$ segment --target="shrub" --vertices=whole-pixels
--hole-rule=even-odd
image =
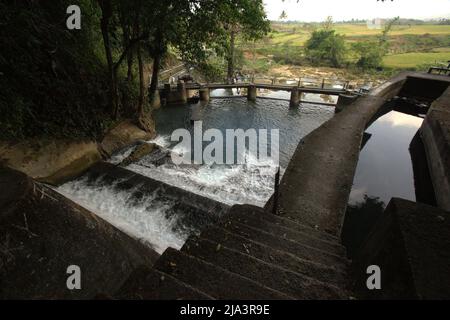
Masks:
[[[317,30],[313,32],[310,39],[306,43],[305,50],[305,54],[308,59],[314,64],[323,64],[330,65],[334,67],[340,67],[344,63],[346,52],[344,37],[336,33],[335,30],[324,29],[322,30]]]

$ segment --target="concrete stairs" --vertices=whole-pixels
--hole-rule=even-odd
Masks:
[[[191,236],[180,251],[170,248],[166,250],[152,268],[143,267],[136,270],[117,293],[115,298],[130,299],[348,299],[347,282],[347,272],[348,262],[345,257],[345,250],[339,243],[337,238],[286,218],[273,215],[257,207],[244,205],[232,207],[227,215],[221,218],[218,223],[205,230],[198,236]]]

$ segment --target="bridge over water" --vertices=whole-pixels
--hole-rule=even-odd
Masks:
[[[198,91],[200,101],[208,101],[212,98],[224,98],[222,97],[212,97],[209,91],[220,89],[246,89],[247,93],[247,99],[251,101],[256,101],[258,89],[262,89],[276,91],[285,91],[290,92],[290,106],[296,106],[301,102],[334,106],[335,103],[301,101],[302,93],[337,96],[349,93],[348,82],[338,86],[337,85],[327,84],[323,79],[320,84],[306,85],[302,85],[301,80],[296,84],[276,84],[272,82],[271,84],[263,83],[241,82],[229,84],[225,83],[186,83],[179,81],[175,89],[170,83],[159,87],[161,94],[161,98],[165,100],[167,104],[186,103],[190,95],[191,91]]]

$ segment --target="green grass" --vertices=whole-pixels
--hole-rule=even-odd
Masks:
[[[441,48],[435,48],[431,51],[436,52],[449,52],[450,54],[450,47],[443,47]]]
[[[405,34],[416,35],[428,34],[435,35],[450,34],[450,25],[413,25],[411,26],[402,25],[398,26],[394,26],[390,34],[391,36],[400,35],[407,35]],[[347,36],[359,36],[376,35],[380,34],[382,30],[378,29],[369,29],[366,24],[336,24],[335,27],[336,31]]]
[[[386,56],[383,61],[384,65],[389,68],[404,69],[413,69],[420,65],[446,63],[450,58],[450,48],[440,48],[441,52],[416,52],[400,54]]]
[[[309,37],[311,35],[308,33],[305,32],[301,33],[294,33],[296,34],[288,33],[282,33],[274,34],[272,40],[271,38],[271,43],[276,44],[287,44],[296,46],[303,45]]]
[[[384,62],[385,66],[392,69],[413,69],[423,65],[450,60],[450,25],[396,25],[390,33],[389,38],[391,46],[391,55],[385,57]],[[302,48],[311,35],[312,31],[320,27],[320,24],[307,24],[299,23],[285,24],[275,23],[271,25],[273,30],[264,41],[261,41],[253,48],[260,54],[271,57],[277,62],[283,64],[302,64],[301,57]],[[361,41],[369,41],[374,40],[381,34],[382,30],[378,29],[369,29],[366,24],[335,24],[334,27],[338,33],[343,35],[348,47],[353,43]],[[352,54],[349,52],[348,60],[352,61]]]
[[[312,27],[306,27],[301,24],[292,24],[285,26],[275,25],[271,26],[275,31],[269,35],[269,43],[275,45],[282,45],[284,44],[296,46],[303,46],[310,36],[313,29]],[[450,25],[421,25],[405,26],[394,26],[392,31],[390,32],[390,36],[394,41],[417,38],[417,36],[435,37],[450,37]],[[365,41],[380,35],[382,30],[378,29],[370,29],[364,24],[337,24],[334,26],[338,34],[339,33],[345,36],[346,42],[350,43],[360,41]]]

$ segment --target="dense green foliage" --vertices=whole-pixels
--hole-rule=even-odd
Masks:
[[[0,31],[0,44],[1,48],[0,59],[0,114],[1,138],[19,138],[40,135],[48,135],[65,136],[69,135],[98,136],[108,124],[104,115],[107,110],[106,99],[107,84],[104,64],[99,45],[101,39],[98,30],[89,27],[97,24],[98,16],[94,6],[87,0],[79,2],[84,14],[83,26],[81,30],[69,31],[66,27],[66,8],[73,1],[13,1],[1,2],[2,21]]]
[[[384,56],[386,52],[385,48],[380,46],[378,42],[371,41],[373,42],[358,42],[353,44],[352,47],[353,50],[358,57],[356,63],[357,66],[363,69],[370,69],[377,68],[381,66],[383,60],[383,56]]]
[[[346,51],[345,43],[343,36],[337,34],[334,30],[326,28],[319,30],[313,32],[311,38],[306,42],[305,49],[305,55],[311,62],[315,64],[319,64],[323,63],[328,64],[334,67],[340,67],[344,62]]]
[[[268,31],[268,24],[261,0],[82,0],[74,1],[26,0],[1,2],[0,41],[0,84],[2,88],[0,96],[0,138],[8,139],[47,135],[65,137],[81,136],[98,137],[115,121],[123,117],[141,117],[149,107],[147,96],[148,77],[143,70],[152,65],[150,88],[151,97],[156,88],[160,68],[172,50],[189,65],[205,66],[205,70],[215,70],[214,66],[207,65],[210,57],[225,57],[229,51],[230,26],[238,26],[245,38],[251,39],[259,37]],[[67,7],[74,4],[81,8],[81,30],[68,30],[66,26]]]

